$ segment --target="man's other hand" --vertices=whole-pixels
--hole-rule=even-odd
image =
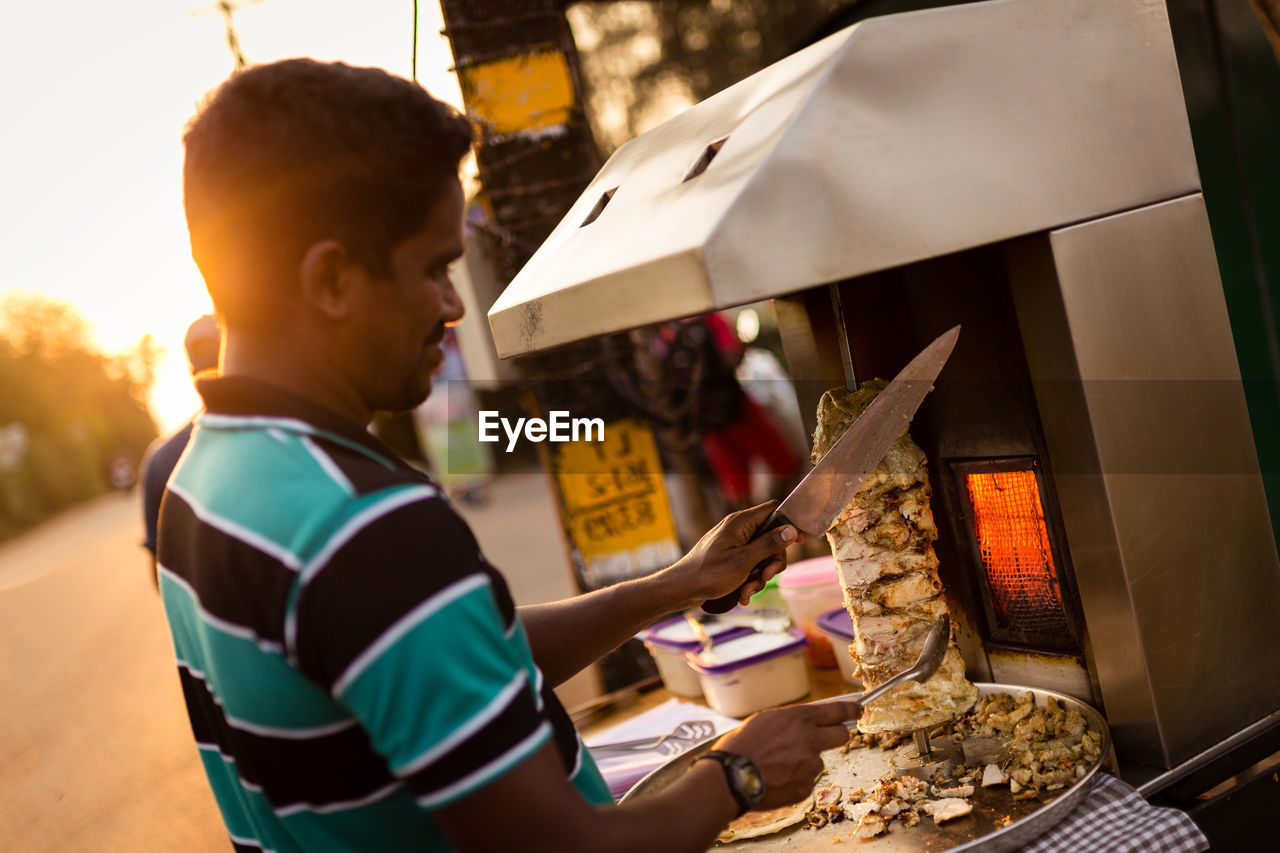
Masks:
[[[845,700],[792,706],[763,711],[747,719],[743,725],[719,739],[713,748],[747,756],[760,772],[765,782],[765,797],[761,809],[774,808],[796,802],[810,795],[823,765],[820,755],[822,751],[841,746],[850,738],[844,722],[859,719],[863,708],[858,702]]]

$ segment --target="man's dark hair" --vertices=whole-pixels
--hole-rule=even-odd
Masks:
[[[285,289],[291,284],[306,249],[321,239],[341,241],[357,263],[375,275],[388,275],[391,249],[420,229],[472,143],[468,120],[416,84],[379,69],[293,58],[240,71],[215,90],[188,125],[185,133],[184,202],[193,255],[219,313],[241,323],[267,322]]]

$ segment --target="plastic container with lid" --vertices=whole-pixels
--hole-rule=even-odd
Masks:
[[[716,643],[709,650],[689,653],[689,663],[697,673],[703,694],[712,708],[728,716],[739,718],[763,709],[773,707],[800,699],[811,690],[803,651],[807,643],[805,635],[794,627],[782,633],[753,633]]]
[[[829,638],[819,628],[817,622],[819,616],[835,608],[843,606],[843,592],[834,557],[826,556],[794,563],[778,576],[779,589],[795,624],[809,640],[807,652],[810,663],[817,668],[835,668],[837,664]]]
[[[852,685],[861,686],[861,682],[855,675],[855,664],[852,654],[848,648],[855,640],[850,614],[843,606],[822,614],[818,619],[817,624],[819,628],[827,637],[832,647],[835,660],[844,681]]]
[[[698,675],[690,666],[686,656],[690,652],[696,652],[701,644],[686,619],[681,616],[652,625],[639,635],[653,659],[666,688],[673,694],[688,698],[698,698],[703,695]],[[711,623],[704,626],[714,641],[722,641],[752,633],[751,628]]]

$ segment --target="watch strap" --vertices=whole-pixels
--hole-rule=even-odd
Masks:
[[[758,807],[764,796],[763,780],[753,762],[744,755],[718,750],[711,750],[695,760],[709,759],[719,763],[723,768],[730,792],[739,807],[739,815]],[[761,786],[754,797],[749,792],[742,789],[736,771],[740,767],[746,767],[761,780]]]

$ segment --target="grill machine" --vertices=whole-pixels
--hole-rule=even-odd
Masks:
[[[1104,711],[1124,776],[1149,796],[1197,793],[1280,747],[1280,655],[1273,654],[1271,620],[1280,607],[1280,570],[1202,197],[1164,4],[1158,0],[997,0],[866,20],[777,63],[620,148],[488,314],[499,354],[508,358],[615,331],[773,298],[800,407],[811,420],[823,388],[892,374],[931,338],[958,322],[964,326],[957,350],[911,429],[930,458],[942,569],[971,677],[1069,692]]]

